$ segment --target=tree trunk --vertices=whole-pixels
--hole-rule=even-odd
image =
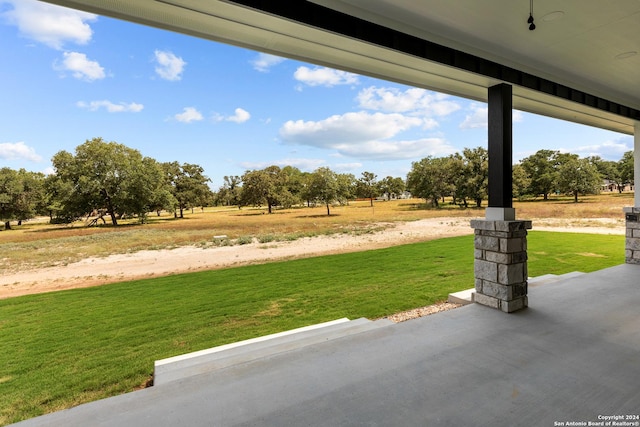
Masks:
[[[327,210],[327,215],[330,216],[330,207],[329,203],[326,204]]]
[[[268,203],[268,213],[271,214],[272,212],[272,207],[271,203]]]
[[[574,191],[574,202],[577,203],[578,203],[578,191]]]
[[[111,210],[109,211],[112,222],[113,225],[116,226],[118,225],[117,220],[115,213]]]
[[[7,230],[11,230],[11,228],[10,221],[5,221],[4,226],[6,231]]]
[[[479,208],[481,207],[482,203],[482,198],[478,198],[477,200],[476,198],[476,207]]]
[[[543,200],[546,200],[544,201],[548,200],[548,193],[543,193]]]
[[[113,226],[117,226],[117,220],[112,203],[112,202],[109,195],[107,191],[104,188],[100,191],[103,196],[107,206],[107,210],[110,215],[112,222]]]
[[[370,197],[370,206],[373,207],[373,197]]]

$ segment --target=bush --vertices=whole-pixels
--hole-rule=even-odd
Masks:
[[[241,236],[237,238],[235,242],[238,245],[242,245],[249,244],[253,243],[253,236]]]
[[[268,235],[263,235],[258,237],[259,244],[260,243],[267,243],[272,242],[277,240],[276,236],[271,234],[266,234]]]

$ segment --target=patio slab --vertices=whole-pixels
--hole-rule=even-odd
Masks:
[[[574,422],[600,422],[606,415],[640,415],[640,266],[627,264],[529,289],[529,308],[509,314],[475,304],[262,358],[120,396],[91,403],[23,422],[18,426],[173,426],[178,425],[201,426],[387,426],[410,425],[445,426],[498,425],[521,426],[554,426]]]

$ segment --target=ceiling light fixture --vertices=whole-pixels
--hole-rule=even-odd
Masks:
[[[530,15],[527,21],[527,22],[529,25],[529,30],[532,31],[536,29],[536,26],[534,22],[533,11],[533,0],[530,0]]]

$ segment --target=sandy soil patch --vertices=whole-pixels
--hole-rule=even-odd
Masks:
[[[90,258],[63,266],[26,270],[0,276],[0,299],[29,294],[92,286],[134,279],[163,276],[178,273],[213,269],[329,254],[360,251],[440,238],[464,235],[473,233],[467,218],[437,218],[392,224],[383,231],[356,236],[343,234],[305,238],[290,242],[254,243],[245,245],[203,248],[191,246],[167,250],[142,251],[130,254],[114,255],[102,258]],[[575,221],[547,219],[534,220],[534,229],[539,230],[564,231],[586,233],[625,234],[623,221],[604,219],[594,219]]]

